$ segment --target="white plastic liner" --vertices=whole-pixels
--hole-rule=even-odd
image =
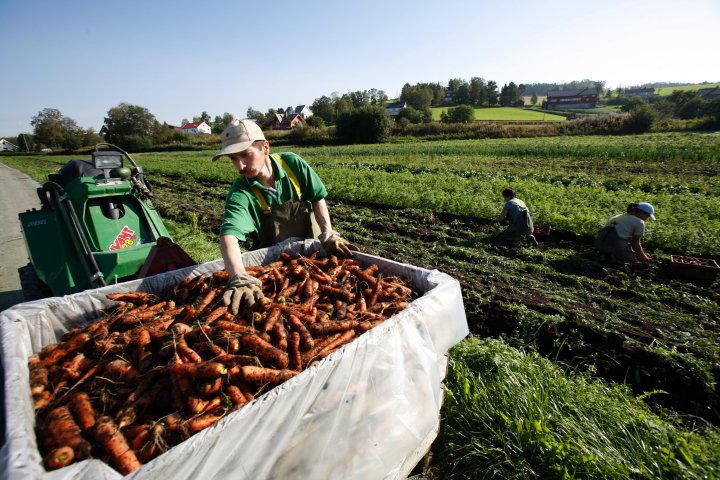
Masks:
[[[357,252],[360,261],[378,263],[383,274],[403,276],[424,295],[409,304],[407,308],[303,372],[144,465],[125,478],[182,480],[207,479],[386,479],[405,478],[428,449],[438,431],[447,350],[469,333],[458,280],[436,270],[431,271]],[[100,311],[113,303],[105,298],[105,293],[136,290],[160,291],[187,277],[224,269],[222,259],[206,264],[68,296],[23,303],[0,313],[1,355],[5,375],[4,394],[5,442],[0,450],[0,477],[6,479],[117,479],[123,476],[100,460],[86,460],[52,472],[45,472],[37,446],[27,358],[47,344],[58,342],[62,334],[73,328],[84,326],[96,320]],[[244,253],[245,265],[260,265],[277,259],[282,250],[308,255],[321,247],[315,240],[290,242],[268,249]]]

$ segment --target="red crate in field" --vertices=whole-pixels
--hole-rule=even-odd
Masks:
[[[714,279],[720,272],[720,267],[716,261],[712,259],[708,259],[690,256],[675,255],[671,255],[671,272],[681,276],[710,280]]]
[[[538,236],[542,237],[549,236],[551,232],[551,227],[549,226],[535,225],[534,228],[533,233],[536,237]]]

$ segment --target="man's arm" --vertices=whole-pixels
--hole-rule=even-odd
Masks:
[[[332,231],[332,228],[329,211],[327,204],[324,198],[319,200],[312,203],[313,213],[322,233],[328,232]]]
[[[220,236],[220,248],[226,269],[229,274],[230,278],[238,274],[247,274],[242,259],[242,254],[238,240],[234,235],[227,235]]]

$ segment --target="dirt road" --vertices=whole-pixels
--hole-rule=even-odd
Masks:
[[[32,207],[39,208],[40,202],[35,191],[40,185],[25,174],[0,163],[0,226],[0,245],[2,245],[2,262],[0,262],[0,311],[22,302],[23,300],[17,269],[27,264],[28,257],[18,218],[18,214]]]

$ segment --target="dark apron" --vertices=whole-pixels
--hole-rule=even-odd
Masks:
[[[256,239],[251,249],[266,248],[293,237],[308,238],[314,238],[319,234],[320,230],[315,218],[307,206],[302,200],[302,194],[298,181],[291,169],[281,158],[274,156],[289,178],[297,197],[287,201],[280,205],[269,207],[267,202],[258,188],[254,185],[251,189],[261,205],[263,211],[262,226],[263,234],[261,239]]]
[[[271,246],[292,237],[313,238],[313,218],[305,203],[298,199],[292,199],[280,205],[272,207],[269,212],[264,213],[262,222],[263,232],[263,238],[261,244],[258,248],[263,248]]]

